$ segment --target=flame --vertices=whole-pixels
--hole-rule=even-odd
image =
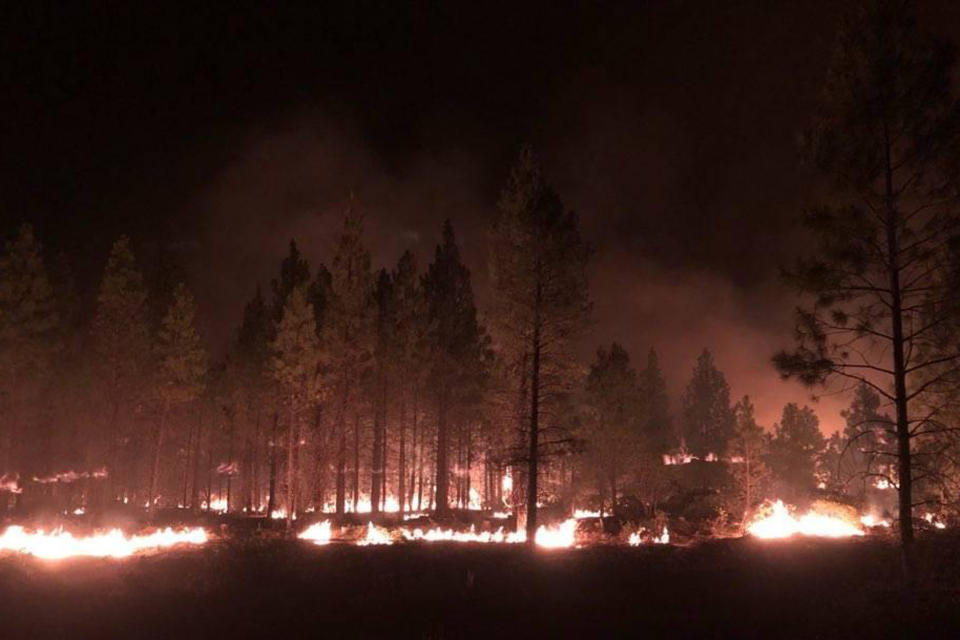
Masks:
[[[575,509],[573,517],[576,519],[580,519],[595,518],[600,517],[600,512],[580,509]]]
[[[940,529],[945,529],[946,525],[943,521],[939,520],[933,513],[926,512],[923,517],[928,523],[932,524],[935,528]]]
[[[798,534],[808,536],[837,537],[864,536],[863,530],[846,520],[832,516],[809,511],[798,519],[791,515],[781,500],[777,500],[772,506],[772,513],[766,517],[755,519],[747,528],[748,533],[758,538],[766,539],[785,538]]]
[[[522,534],[511,532],[504,532],[501,527],[494,532],[489,531],[477,533],[472,525],[468,532],[459,532],[449,529],[434,528],[425,532],[418,528],[411,532],[404,530],[402,533],[405,540],[412,541],[439,542],[437,541],[471,543],[510,543],[523,542],[525,538]]]
[[[331,539],[331,525],[330,521],[322,521],[312,525],[298,535],[298,538],[310,541],[318,545],[325,545],[329,543]]]
[[[71,483],[77,480],[90,478],[97,479],[101,479],[106,478],[108,474],[106,468],[104,467],[88,472],[83,472],[69,471],[56,473],[40,477],[34,476],[32,481],[42,484],[52,483],[56,482],[61,483]]]
[[[576,519],[571,518],[558,525],[550,527],[540,526],[537,530],[535,536],[535,542],[537,546],[544,548],[566,548],[574,546],[575,542],[576,526]]]
[[[638,546],[644,543],[642,535],[644,532],[643,528],[640,531],[631,533],[628,540],[628,544],[631,546]],[[669,544],[670,538],[668,530],[664,525],[661,535],[652,537],[651,540],[654,544]]]
[[[390,536],[388,531],[382,528],[375,526],[372,522],[368,522],[366,536],[363,540],[358,540],[356,544],[360,546],[377,545],[389,545],[394,543]]]
[[[220,513],[225,513],[227,510],[227,500],[224,498],[216,498],[210,501],[209,510]],[[203,506],[206,506],[205,502]]]
[[[878,517],[872,514],[862,515],[860,519],[861,524],[867,528],[882,527],[890,527],[891,523],[889,520]]]
[[[168,528],[144,535],[126,536],[119,528],[85,537],[75,537],[68,532],[58,531],[47,533],[43,531],[27,532],[22,526],[10,526],[0,537],[0,550],[18,552],[45,559],[57,560],[72,557],[123,558],[137,553],[187,544],[198,545],[206,543],[208,539],[206,531],[202,528],[175,530]]]

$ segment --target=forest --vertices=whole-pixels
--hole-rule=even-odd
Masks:
[[[0,263],[0,509],[10,518],[25,514],[144,513],[152,519],[199,512],[254,517],[288,530],[309,514],[378,521],[422,514],[452,522],[472,512],[509,514],[532,542],[538,525],[585,512],[620,523],[652,523],[690,537],[740,535],[761,507],[776,498],[802,508],[819,500],[847,506],[898,530],[908,568],[915,531],[944,527],[958,519],[958,451],[960,235],[960,108],[951,85],[956,63],[953,44],[920,31],[909,11],[896,3],[878,2],[851,13],[841,25],[813,122],[800,138],[802,156],[826,186],[794,230],[805,243],[783,266],[783,284],[797,293],[792,343],[770,357],[769,373],[849,400],[837,432],[825,433],[815,404],[786,403],[776,424],[758,424],[750,396],[733,397],[721,365],[705,344],[678,396],[671,399],[655,343],[637,354],[593,331],[590,266],[597,253],[533,147],[520,144],[485,223],[486,261],[467,265],[458,242],[457,210],[432,235],[433,256],[424,264],[409,250],[387,265],[372,263],[364,200],[345,187],[334,251],[311,264],[305,256],[320,253],[291,238],[269,281],[244,283],[250,296],[226,349],[215,349],[202,337],[190,277],[182,265],[144,263],[149,238],[119,235],[101,262],[92,288],[72,273],[70,256],[46,250],[41,232],[28,223],[8,228]],[[479,307],[472,278],[482,271],[492,292]]]

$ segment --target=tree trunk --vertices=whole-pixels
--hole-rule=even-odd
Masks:
[[[440,515],[446,514],[449,508],[448,497],[449,474],[447,457],[448,453],[448,432],[446,404],[446,391],[442,384],[438,390],[437,419],[436,481],[436,512]]]
[[[358,410],[354,414],[353,445],[352,491],[352,496],[353,512],[357,514],[359,505],[360,471],[360,415]]]
[[[406,508],[406,485],[405,481],[406,467],[406,453],[405,434],[406,408],[404,388],[401,382],[400,393],[400,413],[398,427],[399,432],[398,437],[399,442],[398,465],[398,474],[397,478],[398,482],[397,493],[399,512],[402,521]]]
[[[168,410],[168,403],[165,399],[162,404],[158,425],[154,451],[154,456],[149,495],[148,500],[148,511],[153,514],[157,497],[157,493],[159,481],[161,455],[165,432],[166,415]]]
[[[277,452],[277,441],[278,421],[279,419],[278,412],[274,411],[269,452],[269,477],[268,492],[267,517],[272,519],[272,515],[276,508],[277,468],[278,464],[276,450]]]
[[[203,421],[202,423],[203,413],[201,408],[197,416],[197,421],[196,438],[193,451],[193,465],[191,489],[191,498],[190,502],[191,510],[195,513],[199,511],[199,481],[200,459],[201,445],[203,430]]]
[[[536,286],[535,297],[533,337],[532,342],[532,364],[531,371],[529,449],[527,511],[526,531],[528,544],[534,545],[537,525],[538,476],[539,432],[539,408],[540,376],[541,340],[541,321],[540,310],[542,298],[542,290],[539,280]]]
[[[371,506],[371,516],[380,513],[380,506],[382,483],[384,472],[384,458],[383,454],[384,434],[384,406],[382,370],[378,374],[378,380],[376,386],[376,397],[374,405],[374,420],[373,435],[370,502]]]
[[[287,474],[286,527],[288,531],[292,529],[295,505],[294,502],[294,460],[296,433],[295,423],[296,419],[295,412],[295,404],[292,394],[289,399],[289,413],[288,436],[287,459]]]
[[[912,473],[910,424],[908,418],[906,382],[906,367],[904,353],[904,336],[902,322],[902,298],[900,280],[900,265],[898,259],[899,246],[897,225],[898,217],[895,202],[896,196],[893,185],[893,173],[890,156],[891,145],[887,139],[885,192],[887,208],[886,229],[887,242],[889,283],[891,295],[892,347],[894,379],[894,392],[897,428],[899,521],[903,572],[908,579],[912,577],[914,566],[913,550],[914,534],[912,516]]]

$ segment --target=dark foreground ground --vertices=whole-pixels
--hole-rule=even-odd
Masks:
[[[888,638],[960,637],[960,540],[943,536],[921,543],[922,581],[908,592],[898,583],[896,548],[880,541],[831,542],[798,540],[774,543],[745,540],[718,541],[693,547],[596,548],[535,553],[523,548],[440,544],[381,547],[313,546],[293,541],[221,542],[204,549],[117,561],[44,562],[9,556],[0,556],[0,638],[184,638],[305,637],[328,638],[381,637],[447,638],[638,637]]]

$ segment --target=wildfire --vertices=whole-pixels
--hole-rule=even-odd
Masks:
[[[757,538],[768,539],[786,538],[798,534],[808,536],[830,537],[835,538],[857,536],[864,536],[864,531],[849,521],[833,516],[809,511],[798,518],[791,515],[782,501],[778,500],[772,505],[772,513],[768,516],[756,519],[747,527],[747,532]]]
[[[521,534],[513,532],[504,532],[501,527],[494,532],[476,532],[474,526],[467,532],[458,532],[451,529],[444,530],[439,528],[435,528],[425,532],[419,528],[412,531],[403,531],[404,540],[413,541],[438,542],[437,541],[471,543],[509,543],[522,542],[525,537]]]
[[[574,519],[581,519],[596,518],[601,516],[600,511],[594,511],[579,509],[575,509],[574,514]]]
[[[325,545],[329,543],[331,539],[331,525],[330,521],[322,521],[312,525],[299,534],[297,538],[310,541],[318,545]]]
[[[666,526],[664,526],[660,535],[651,537],[651,541],[655,544],[669,544],[670,538],[668,530]],[[644,531],[642,528],[640,531],[632,533],[629,537],[628,542],[629,546],[638,546],[644,543],[643,535]]]
[[[57,483],[71,483],[81,479],[102,479],[108,476],[106,468],[101,468],[88,472],[87,471],[81,472],[71,471],[61,472],[39,477],[34,475],[33,481],[40,484]]]
[[[945,529],[946,525],[943,521],[939,520],[933,513],[926,512],[923,517],[925,521],[931,524],[938,529]]]
[[[576,526],[577,526],[576,519],[571,518],[558,525],[552,527],[540,526],[537,530],[535,536],[535,541],[536,545],[544,548],[565,548],[574,546],[575,542]]]
[[[58,531],[47,533],[43,531],[27,532],[22,526],[10,526],[0,537],[0,550],[22,553],[45,559],[56,560],[73,557],[122,558],[138,553],[172,547],[178,545],[199,545],[208,542],[207,532],[202,528],[175,530],[168,528],[144,535],[126,536],[119,528],[85,537],[75,537],[68,532]]]
[[[868,528],[881,527],[889,528],[891,526],[891,522],[887,519],[879,518],[871,514],[868,514],[861,517],[860,521],[862,525]]]
[[[376,526],[371,522],[369,522],[367,528],[365,539],[358,540],[356,544],[360,546],[377,545],[389,545],[394,543],[388,531],[382,528]]]

